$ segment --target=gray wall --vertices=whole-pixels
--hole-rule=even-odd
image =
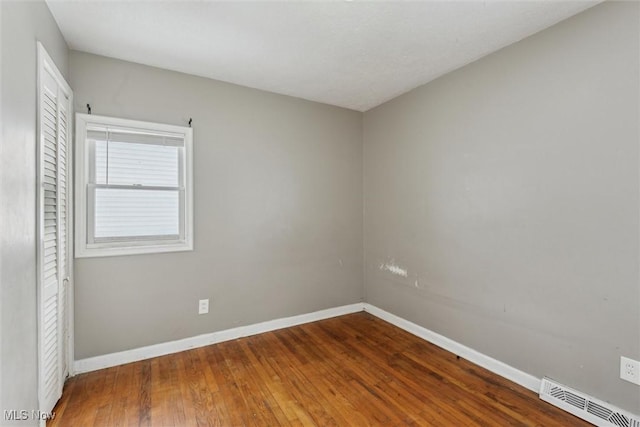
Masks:
[[[194,130],[195,250],[191,252],[75,260],[75,358],[79,359],[362,301],[362,113],[169,71],[72,51],[70,55],[70,83],[74,90],[76,110],[83,113],[88,102],[95,114],[184,125],[191,116]],[[197,315],[197,303],[200,298],[211,298],[209,315]]]
[[[7,409],[30,410],[37,409],[37,340],[36,317],[36,70],[36,41],[40,40],[63,74],[67,73],[68,50],[53,18],[44,2],[16,2],[0,1],[1,29],[1,70],[2,138],[0,149],[0,265],[0,334],[1,338],[0,363],[0,411]],[[0,421],[3,426],[7,421]]]
[[[365,300],[538,377],[545,375],[639,414],[640,410],[640,387],[619,379],[619,355],[640,359],[640,293],[638,271],[639,191],[638,184],[639,4],[607,2],[365,113],[364,118],[365,222]],[[391,263],[407,270],[406,278],[385,269]]]

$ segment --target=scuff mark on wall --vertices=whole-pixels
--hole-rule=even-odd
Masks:
[[[393,274],[406,278],[408,277],[408,271],[400,266],[396,264],[394,259],[391,259],[390,262],[386,263],[381,263],[378,268],[382,271],[387,271]]]

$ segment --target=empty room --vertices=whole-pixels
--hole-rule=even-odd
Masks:
[[[0,426],[601,426],[640,427],[640,2],[631,1],[140,1],[0,0],[1,85],[0,202]]]

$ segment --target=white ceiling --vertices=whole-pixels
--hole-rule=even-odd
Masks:
[[[308,2],[115,1],[66,1],[48,0],[48,5],[71,49],[83,51],[215,79],[357,110],[365,111],[455,69],[552,25],[599,2],[596,1],[496,1],[362,2],[358,1]]]

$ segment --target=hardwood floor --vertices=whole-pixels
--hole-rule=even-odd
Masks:
[[[518,425],[561,426],[589,424],[538,399],[536,394],[420,339],[366,313],[358,313],[294,327],[76,376],[68,381],[50,426],[110,426],[129,425],[178,426],[213,425],[308,426],[419,425],[423,426]]]

